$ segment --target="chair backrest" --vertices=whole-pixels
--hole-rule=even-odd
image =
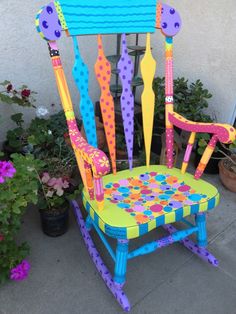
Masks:
[[[146,157],[146,165],[149,166],[153,126],[155,97],[152,86],[156,70],[156,62],[152,55],[150,34],[155,32],[156,28],[160,29],[165,38],[165,54],[166,134],[167,168],[173,168],[174,130],[174,125],[191,132],[182,168],[182,172],[186,171],[195,138],[196,132],[208,132],[214,134],[207,148],[206,152],[195,175],[196,179],[200,177],[218,139],[227,143],[235,137],[235,131],[230,126],[209,124],[198,124],[188,121],[174,112],[173,103],[173,38],[179,31],[181,27],[181,19],[179,13],[173,8],[167,5],[159,3],[155,0],[102,0],[59,0],[50,3],[41,9],[36,18],[36,26],[39,33],[48,43],[59,92],[67,120],[71,139],[83,178],[92,198],[94,181],[97,198],[102,198],[102,186],[100,177],[109,171],[109,166],[105,155],[96,149],[97,143],[94,108],[88,91],[89,75],[88,69],[80,55],[77,36],[97,34],[98,56],[95,66],[95,74],[101,89],[100,104],[112,167],[113,173],[116,172],[115,111],[113,98],[110,90],[111,66],[105,55],[102,40],[104,34],[122,34],[122,52],[118,64],[119,76],[122,83],[122,91],[120,102],[130,170],[132,171],[134,127],[134,97],[132,93],[131,83],[134,73],[134,64],[128,53],[127,47],[126,34],[133,33],[146,33],[146,50],[141,63],[141,70],[144,86],[142,97],[142,104],[143,126]],[[81,97],[79,106],[85,129],[86,136],[89,146],[81,136],[77,128],[71,99],[61,62],[57,42],[64,32],[73,38],[75,61],[72,73]],[[99,157],[101,162],[95,162]]]

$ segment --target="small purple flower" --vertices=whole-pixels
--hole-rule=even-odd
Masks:
[[[4,183],[5,182],[5,178],[12,178],[14,175],[16,171],[16,170],[12,164],[11,162],[4,161],[0,161],[0,183]]]
[[[10,279],[16,281],[21,281],[26,279],[29,273],[30,267],[29,261],[23,260],[20,264],[15,267],[11,269],[10,274]]]

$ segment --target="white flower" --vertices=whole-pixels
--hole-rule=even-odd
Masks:
[[[50,130],[48,130],[48,135],[52,135],[52,131]]]
[[[49,114],[49,112],[47,108],[42,106],[40,107],[38,107],[36,111],[36,116],[39,118],[44,117]]]

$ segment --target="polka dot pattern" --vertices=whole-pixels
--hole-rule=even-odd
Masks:
[[[176,177],[165,173],[147,172],[136,177],[132,177],[113,183],[106,184],[104,191],[105,195],[105,199],[116,205],[118,208],[122,209],[132,216],[136,220],[137,224],[145,223],[160,216],[177,210],[187,205],[192,205],[207,201],[206,200],[208,196],[197,192],[184,182],[180,180]]]
[[[97,147],[97,139],[95,119],[94,107],[90,97],[88,89],[89,83],[89,72],[87,67],[83,61],[81,57],[76,37],[73,37],[74,50],[75,56],[75,63],[72,72],[76,85],[80,93],[80,112],[83,120],[83,124],[85,131],[87,140],[90,145]]]
[[[164,4],[162,4],[161,13],[161,20],[160,24],[162,31],[163,32],[165,36],[172,37],[176,35],[180,30],[182,22],[179,14],[176,10],[168,5]]]
[[[63,30],[67,30],[68,29],[65,19],[64,15],[63,15],[61,7],[58,1],[54,1],[54,2],[57,12],[59,19],[60,22]]]
[[[100,104],[104,125],[106,137],[112,164],[113,173],[116,173],[116,156],[115,125],[114,101],[110,91],[111,66],[105,56],[102,44],[102,36],[98,34],[98,58],[95,64],[95,71],[98,82],[100,86],[101,91]]]
[[[123,87],[121,97],[121,109],[123,121],[125,136],[128,155],[129,164],[129,168],[132,169],[133,151],[134,124],[134,97],[132,93],[131,86],[132,79],[134,74],[134,66],[132,61],[128,53],[126,41],[126,36],[124,33],[122,36],[122,52],[121,59],[119,60],[117,68],[118,68],[119,72],[120,79]]]
[[[61,25],[54,2],[50,2],[48,5],[43,8],[39,16],[39,29],[45,39],[49,41],[58,40],[61,36],[62,29]]]

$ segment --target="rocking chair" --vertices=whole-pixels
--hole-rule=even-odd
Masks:
[[[189,121],[174,111],[173,86],[173,38],[181,29],[181,19],[178,12],[170,6],[159,3],[155,0],[57,0],[50,3],[41,9],[36,18],[36,27],[42,38],[47,41],[57,85],[68,126],[71,143],[75,153],[84,186],[83,193],[83,202],[88,215],[85,223],[76,200],[72,202],[77,221],[89,253],[105,283],[121,306],[126,311],[130,310],[130,303],[123,290],[126,278],[127,261],[138,256],[148,254],[179,241],[189,250],[213,266],[218,266],[218,261],[207,249],[206,213],[216,207],[219,202],[219,193],[214,186],[200,179],[218,141],[230,144],[235,138],[235,129],[229,125],[212,123],[197,123]],[[156,62],[152,55],[151,42],[151,33],[155,32],[156,28],[161,30],[165,40],[166,148],[166,165],[150,165],[150,155],[153,126],[155,98],[152,85],[156,70]],[[141,62],[141,70],[144,86],[141,98],[142,104],[143,127],[146,157],[146,165],[133,169],[134,129],[134,98],[132,92],[132,82],[134,71],[134,65],[128,52],[126,33],[146,33],[146,51]],[[120,101],[127,150],[129,170],[116,172],[116,134],[114,101],[110,90],[111,66],[104,53],[103,38],[106,34],[122,34],[122,52],[117,65],[122,86]],[[89,71],[80,54],[77,36],[97,34],[98,56],[95,66],[95,74],[101,90],[100,104],[110,159],[97,146],[94,106],[89,95]],[[77,126],[74,111],[57,44],[64,31],[73,41],[75,60],[72,74],[80,94],[80,110],[87,141],[82,137]],[[205,132],[213,134],[194,175],[186,173],[197,132]],[[189,131],[190,135],[181,169],[173,168],[174,127]],[[158,227],[163,227],[170,235],[146,244],[132,251],[128,249],[130,240],[141,236]],[[92,228],[96,230],[114,262],[114,276],[112,276],[100,257],[89,233]],[[117,247],[115,253],[108,241],[107,236],[117,239]],[[185,223],[186,229],[178,230],[171,224],[179,221]],[[195,224],[190,223],[185,217],[195,215]],[[196,245],[188,237],[196,233]],[[110,160],[112,171],[110,174]]]

